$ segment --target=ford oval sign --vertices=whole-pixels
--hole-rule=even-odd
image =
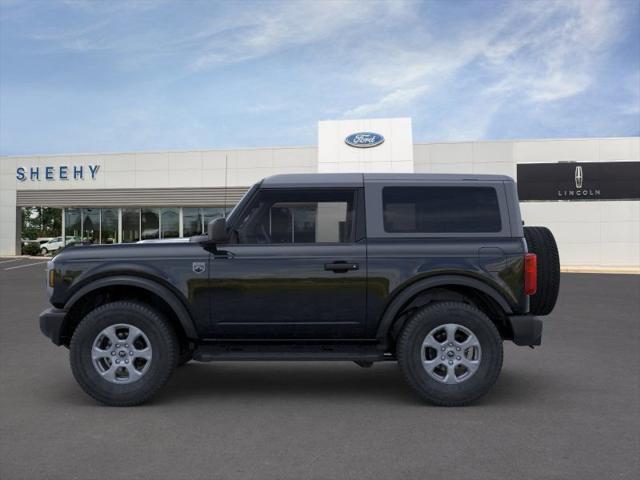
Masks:
[[[384,137],[379,134],[371,132],[359,132],[350,135],[345,139],[345,143],[353,147],[360,148],[369,148],[377,146],[384,142]]]

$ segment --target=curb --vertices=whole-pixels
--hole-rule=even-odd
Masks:
[[[570,266],[565,267],[561,267],[561,272],[566,273],[580,273],[603,274],[640,274],[640,268],[634,267],[604,267]]]

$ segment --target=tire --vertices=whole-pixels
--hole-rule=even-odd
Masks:
[[[435,405],[444,406],[461,406],[469,404],[486,394],[496,382],[502,367],[503,355],[502,339],[496,327],[486,315],[476,308],[468,304],[460,302],[442,302],[422,308],[412,316],[402,330],[397,343],[397,356],[400,369],[409,385],[425,400]],[[454,337],[462,341],[464,332],[469,332],[474,336],[465,338],[479,345],[475,371],[465,370],[464,365],[448,366],[449,359],[455,363],[459,353],[456,349],[461,349],[465,361],[471,350],[457,340],[450,342],[450,336],[442,344],[430,333],[437,331],[436,336],[446,333],[444,325],[455,325]],[[445,367],[447,375],[460,366],[460,376],[447,383],[435,373]],[[437,351],[436,357],[428,368],[425,360],[432,349]],[[437,347],[423,347],[427,339]],[[453,351],[455,356],[449,357],[449,351]],[[445,358],[444,363],[438,359]],[[442,351],[443,346],[447,351]]]
[[[40,251],[42,256],[46,256],[48,254],[48,250],[46,248],[42,248]]]
[[[158,312],[143,303],[131,301],[119,301],[103,305],[90,312],[80,323],[73,334],[70,346],[70,361],[73,374],[78,383],[86,393],[98,401],[111,406],[135,406],[148,400],[164,386],[169,379],[177,363],[178,357],[178,344],[176,336],[169,322]],[[97,344],[101,349],[100,359],[95,360],[91,357]],[[106,367],[114,358],[128,365]],[[120,342],[114,345],[124,347],[116,350],[110,338],[114,338]],[[142,333],[131,340],[131,332],[137,332],[136,328]],[[138,355],[147,355],[149,360],[139,357]],[[99,373],[98,369],[104,369],[103,374]],[[122,336],[114,337],[112,332]],[[145,350],[146,342],[150,348]],[[115,326],[119,327],[114,330],[110,329]],[[129,341],[133,344],[124,343]]]
[[[535,294],[530,297],[530,312],[536,315],[547,315],[551,313],[557,301],[560,284],[560,266],[559,255],[557,245],[552,233],[547,227],[524,227],[524,233],[529,252],[536,254],[537,258],[537,290]]]

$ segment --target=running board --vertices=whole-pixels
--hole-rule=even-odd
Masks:
[[[194,360],[206,362],[213,361],[354,361],[373,362],[395,359],[391,354],[386,354],[378,349],[374,345],[344,344],[320,345],[296,344],[227,344],[217,344],[201,345],[197,347],[193,354]]]

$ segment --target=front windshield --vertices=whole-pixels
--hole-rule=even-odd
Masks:
[[[238,208],[238,206],[242,204],[246,198],[247,198],[253,194],[255,190],[257,190],[261,182],[258,182],[250,187],[241,198],[238,203],[234,206],[226,217],[229,224],[232,221],[234,214],[237,214]]]

